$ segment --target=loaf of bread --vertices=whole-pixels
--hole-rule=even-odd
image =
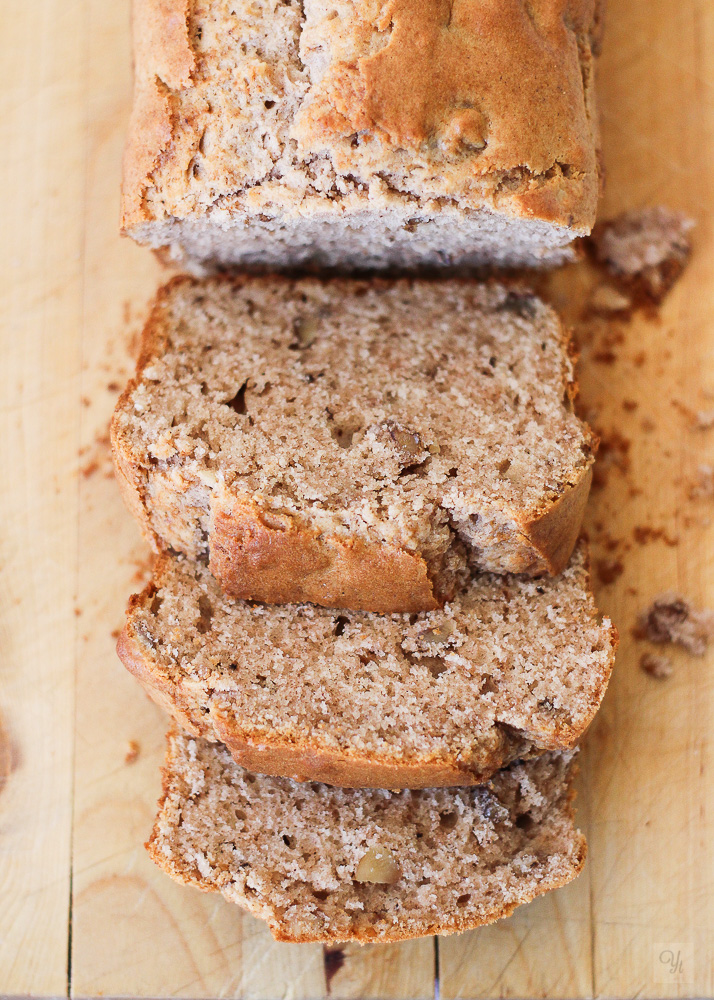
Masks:
[[[587,576],[585,545],[580,544],[569,567],[556,579],[478,576],[441,611],[385,616],[362,612],[337,612],[311,605],[266,606],[226,598],[206,568],[183,557],[161,556],[151,584],[131,601],[117,649],[122,660],[153,696],[189,733],[225,743],[237,761],[251,771],[352,787],[412,788],[479,784],[510,761],[573,746],[585,732],[601,701],[612,668],[617,634],[607,619],[599,623]]]
[[[215,890],[268,923],[275,938],[285,941],[388,941],[464,931],[509,915],[517,906],[572,880],[581,871],[586,851],[585,838],[574,827],[572,812],[572,752],[555,752],[497,773],[488,785],[471,788],[391,792],[382,790],[347,790],[316,783],[298,784],[288,779],[255,776],[235,763],[224,747],[172,731],[169,735],[162,799],[148,849],[156,864],[179,881],[206,891]]]
[[[140,243],[162,250],[172,261],[206,266],[359,268],[558,264],[572,255],[571,240],[591,231],[599,189],[598,132],[594,90],[594,59],[599,43],[602,0],[336,0],[303,0],[135,0],[135,100],[125,155],[122,229]]]
[[[120,399],[111,427],[119,483],[156,549],[169,548],[196,558],[209,558],[212,571],[231,595],[273,603],[304,602],[386,613],[434,609],[451,597],[472,568],[497,572],[558,573],[567,563],[578,534],[589,488],[595,439],[573,412],[574,377],[567,336],[554,313],[529,292],[467,282],[242,278],[176,279],[161,292],[145,333],[137,375]]]

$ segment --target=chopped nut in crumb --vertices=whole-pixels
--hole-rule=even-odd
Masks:
[[[137,741],[132,739],[128,743],[127,751],[124,758],[126,764],[132,764],[138,759],[140,752],[140,745]]]
[[[400,868],[391,851],[387,848],[372,847],[368,849],[361,859],[355,871],[354,880],[358,882],[378,884],[394,884],[400,877]]]
[[[445,620],[440,624],[429,628],[422,632],[419,637],[421,642],[429,646],[436,646],[446,644],[455,631],[455,625],[450,620]]]
[[[673,665],[671,659],[665,655],[648,652],[642,654],[639,661],[640,668],[646,673],[657,679],[665,679],[671,676],[673,671]]]
[[[423,463],[431,454],[418,433],[394,420],[388,420],[374,428],[375,438],[388,446],[396,452],[400,465],[405,468]]]
[[[714,634],[714,611],[706,609],[696,610],[681,596],[673,593],[667,593],[657,597],[647,609],[640,614],[635,630],[636,637],[649,640],[655,643],[668,643],[679,644],[692,655],[703,656]]]
[[[319,322],[316,316],[304,317],[296,318],[293,324],[293,330],[295,337],[295,347],[299,349],[305,349],[309,347],[313,344],[317,337],[319,329]]]

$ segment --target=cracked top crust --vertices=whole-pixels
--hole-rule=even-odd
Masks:
[[[593,55],[598,45],[600,2],[593,0],[337,0],[333,3],[263,0],[135,0],[136,95],[125,160],[123,226],[129,230],[151,220],[198,218],[213,209],[309,215],[326,211],[345,213],[400,204],[432,210],[445,202],[463,209],[488,208],[510,216],[541,219],[580,233],[592,228],[598,191],[597,130],[593,88]]]

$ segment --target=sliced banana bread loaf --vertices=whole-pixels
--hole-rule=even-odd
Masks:
[[[177,880],[205,890],[215,890],[267,922],[278,941],[390,941],[466,930],[509,915],[517,906],[572,880],[581,871],[586,851],[585,838],[574,827],[571,802],[572,752],[555,752],[497,773],[488,785],[467,789],[433,789],[417,791],[345,790],[318,783],[298,784],[288,779],[254,776],[234,762],[225,748],[172,731],[169,735],[163,795],[154,829],[147,846],[154,861]]]
[[[362,268],[563,262],[574,238],[588,233],[594,221],[599,183],[597,117],[594,90],[594,57],[599,41],[602,0],[332,0],[134,0],[136,93],[124,165],[123,229],[137,241],[166,251],[174,261],[215,265]]]
[[[567,337],[554,313],[529,292],[464,282],[255,279],[175,280],[161,292],[146,331],[137,375],[120,399],[111,427],[115,461],[128,504],[138,515],[156,549],[166,546],[195,558],[209,556],[212,571],[231,595],[277,603],[306,601],[387,613],[435,608],[452,596],[470,566],[498,572],[557,573],[566,565],[578,533],[590,482],[595,438],[572,412],[573,372]]]
[[[345,786],[402,788],[478,784],[510,761],[573,745],[586,730],[602,699],[614,658],[616,633],[608,620],[599,624],[587,577],[586,554],[581,544],[568,568],[558,578],[540,580],[485,575],[476,578],[441,611],[383,616],[362,612],[335,612],[312,605],[266,606],[226,599],[207,569],[182,557],[161,556],[152,583],[132,600],[118,646],[119,656],[152,695],[189,733],[225,743],[239,763],[253,771]]]

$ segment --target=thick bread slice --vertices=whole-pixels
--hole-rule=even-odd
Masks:
[[[312,605],[264,606],[226,599],[207,569],[184,558],[161,556],[152,583],[130,602],[126,624],[118,643],[119,656],[157,701],[191,734],[225,743],[237,761],[251,771],[353,787],[411,788],[478,784],[510,761],[574,745],[587,728],[602,699],[614,659],[616,632],[608,620],[599,623],[587,576],[586,553],[581,544],[570,565],[558,578],[539,581],[510,577],[478,576],[441,612],[384,616],[361,612],[335,612]]]
[[[558,573],[568,562],[580,525],[590,483],[595,438],[572,411],[574,376],[567,337],[554,313],[530,292],[468,282],[240,279],[175,280],[161,292],[146,330],[138,372],[119,401],[111,428],[120,485],[157,550],[166,546],[195,558],[210,556],[211,569],[227,591],[237,597],[280,603],[305,601],[388,613],[436,608],[452,595],[469,566],[497,572]]]
[[[599,45],[603,0],[333,0],[250,0],[134,0],[135,96],[124,162],[122,229],[139,242],[162,250],[174,261],[213,267],[301,267],[354,269],[560,263],[574,256],[570,244],[593,227],[599,187],[598,133],[594,64]]]
[[[497,773],[488,785],[467,789],[433,789],[417,791],[346,790],[315,783],[299,784],[286,779],[254,776],[234,762],[225,748],[172,731],[169,735],[162,798],[153,832],[147,846],[153,860],[174,879],[206,891],[213,890],[267,921],[275,938],[286,941],[388,941],[464,931],[509,915],[517,906],[572,880],[584,866],[586,839],[574,827],[572,809],[573,752],[553,753]]]

